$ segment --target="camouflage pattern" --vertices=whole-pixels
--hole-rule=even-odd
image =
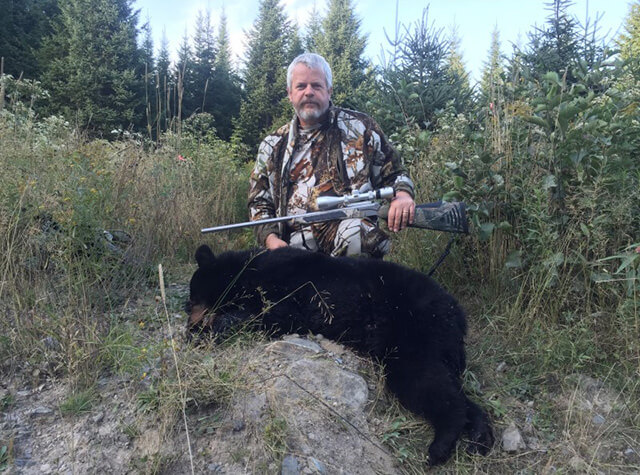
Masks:
[[[305,133],[299,130],[297,117],[264,139],[260,146],[251,179],[248,203],[251,221],[297,213],[305,212],[309,193],[314,196],[341,196],[368,184],[375,188],[393,186],[396,191],[405,191],[414,196],[413,186],[399,157],[374,120],[363,113],[335,107],[330,107],[319,129]],[[341,248],[337,222],[325,222],[312,225],[313,237],[322,252],[336,255],[347,252],[335,248]],[[254,227],[258,242],[264,245],[267,236],[273,232],[287,242],[292,232],[299,231],[281,223]],[[379,247],[383,232],[369,222],[360,226],[364,230],[375,229],[374,236],[363,237],[363,243],[374,242]]]

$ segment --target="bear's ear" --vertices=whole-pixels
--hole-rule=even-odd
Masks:
[[[210,249],[208,245],[201,245],[197,250],[195,254],[195,258],[197,263],[200,268],[212,265],[215,261],[215,256],[211,249]]]

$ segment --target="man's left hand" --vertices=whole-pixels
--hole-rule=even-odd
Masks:
[[[397,232],[407,227],[408,225],[413,223],[415,214],[415,203],[410,194],[404,191],[398,191],[395,197],[390,204],[387,224],[389,229],[393,232]]]

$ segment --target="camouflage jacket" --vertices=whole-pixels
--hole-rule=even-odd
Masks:
[[[317,191],[319,195],[344,195],[368,183],[374,188],[393,186],[396,191],[405,191],[414,196],[413,185],[398,155],[386,138],[377,123],[363,113],[331,106],[321,126],[321,132],[312,149],[313,161],[326,160],[327,184]],[[292,185],[289,172],[290,161],[296,147],[298,131],[298,121],[295,115],[292,121],[264,139],[260,145],[254,169],[251,175],[248,204],[251,221],[285,215]],[[272,232],[285,240],[283,224],[272,224],[254,227],[259,244],[264,245],[266,237]]]

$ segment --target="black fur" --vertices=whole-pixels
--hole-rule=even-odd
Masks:
[[[387,385],[405,407],[429,420],[435,429],[435,437],[429,448],[429,460],[432,465],[443,463],[450,457],[458,439],[465,433],[469,437],[469,452],[487,454],[494,441],[488,415],[468,398],[462,390],[461,375],[465,368],[464,338],[466,331],[465,314],[455,299],[424,274],[393,263],[370,259],[332,258],[322,254],[287,248],[271,251],[226,252],[216,257],[208,246],[201,246],[196,253],[197,269],[190,283],[189,330],[192,334],[208,330],[218,334],[238,323],[256,317],[262,327],[278,335],[294,332],[305,333],[310,331],[338,341],[358,351],[385,361]]]

